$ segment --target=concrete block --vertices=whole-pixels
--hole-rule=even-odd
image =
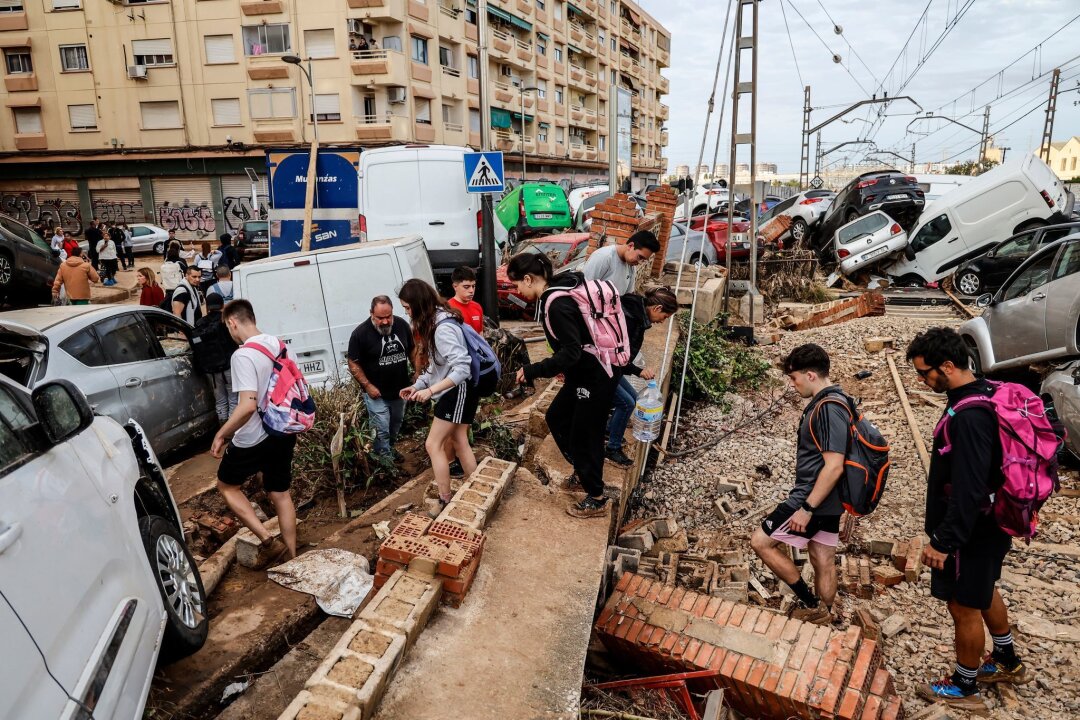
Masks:
[[[739,316],[749,322],[751,319],[751,308],[753,311],[753,323],[760,323],[764,321],[764,296],[759,293],[753,292],[748,292],[741,297],[739,301]]]
[[[735,511],[733,504],[728,500],[724,498],[719,498],[714,501],[713,510],[717,517],[722,521],[730,520]]]
[[[922,569],[922,556],[924,545],[923,536],[916,536],[909,541],[907,549],[905,565],[903,569],[907,582],[913,582],[917,581]]]
[[[908,620],[902,615],[895,613],[884,620],[880,625],[882,637],[889,638],[909,629]]]
[[[654,543],[654,538],[651,531],[646,527],[640,527],[632,532],[621,535],[616,539],[616,544],[622,547],[639,551],[643,554],[648,553]]]
[[[278,716],[278,720],[306,720],[306,718],[317,718],[321,720],[367,720],[362,717],[360,709],[329,697],[313,695],[309,690],[302,690],[293,700],[283,713]]]
[[[534,456],[535,470],[536,474],[556,487],[561,486],[574,472],[572,465],[563,456],[553,438],[549,433],[542,441]]]
[[[671,516],[666,518],[657,518],[652,521],[653,531],[654,535],[658,538],[669,538],[675,535],[679,528],[677,520]]]
[[[476,531],[481,531],[486,523],[486,513],[482,508],[471,504],[455,500],[447,504],[443,511],[438,517],[437,521],[451,522],[461,525]]]
[[[740,488],[739,485],[729,482],[721,481],[716,483],[716,492],[721,495],[726,494],[734,494],[738,492]]]
[[[461,488],[455,495],[453,499],[455,502],[464,503],[476,506],[482,509],[486,515],[491,515],[495,510],[501,497],[505,482],[500,483],[485,477],[477,477],[475,473]]]
[[[891,557],[894,553],[896,543],[894,540],[874,539],[868,540],[868,550],[873,555],[877,555]]]
[[[497,486],[497,492],[500,496],[510,482],[518,468],[517,463],[506,461],[489,456],[479,463],[476,470],[469,476],[468,481],[475,480],[492,484]]]
[[[886,348],[893,348],[895,343],[895,337],[884,337],[879,336],[875,337],[868,337],[863,339],[864,349],[868,352],[874,353],[879,352]]]
[[[427,578],[398,570],[392,575],[366,607],[361,611],[360,618],[367,621],[374,627],[399,632],[406,636],[406,649],[410,648],[426,624],[438,603],[442,590],[442,580]]]
[[[235,534],[237,556],[236,554],[237,563],[250,569],[259,569],[265,564],[266,557],[262,550],[261,543],[251,530],[244,528]],[[264,526],[271,533],[271,537],[280,537],[280,531],[276,517],[264,522]]]
[[[312,695],[337,699],[359,708],[361,717],[366,719],[372,717],[390,680],[398,668],[405,652],[406,636],[376,628],[363,620],[357,620],[345,633],[331,652],[307,682],[305,687]]]
[[[640,554],[623,554],[618,556],[614,563],[612,570],[612,578],[620,577],[627,572],[636,573],[639,567]]]

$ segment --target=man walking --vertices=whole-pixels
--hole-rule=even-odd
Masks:
[[[1032,678],[1015,651],[1007,610],[996,586],[1004,560],[1011,547],[1011,537],[999,528],[990,509],[992,495],[1003,485],[1002,454],[997,418],[988,406],[974,405],[956,412],[952,409],[961,399],[975,395],[993,396],[993,388],[969,369],[969,352],[960,335],[950,328],[931,328],[913,338],[906,354],[925,386],[948,397],[946,411],[950,415],[947,452],[942,452],[946,439],[935,436],[927,484],[925,530],[930,540],[921,559],[931,570],[931,596],[946,602],[954,623],[957,660],[951,677],[921,685],[918,692],[927,699],[978,712],[987,708],[976,682],[1026,683]],[[984,658],[984,624],[989,631],[993,644],[992,652]]]
[[[196,265],[192,265],[187,268],[183,279],[172,292],[171,301],[172,313],[192,325],[202,316],[201,300],[198,289],[202,272]]]
[[[798,599],[798,604],[790,615],[794,618],[823,625],[830,623],[837,586],[835,555],[843,509],[837,484],[843,472],[849,432],[849,414],[840,404],[826,400],[828,395],[835,394],[847,401],[839,386],[829,381],[830,357],[817,344],[805,344],[796,348],[782,360],[782,369],[799,395],[810,400],[803,413],[798,433],[794,487],[786,500],[764,519],[751,537],[751,547],[780,580],[788,584]],[[811,591],[787,553],[778,547],[781,543],[807,551],[814,572],[815,590]]]
[[[88,244],[87,255],[92,266],[95,271],[99,269],[98,250],[97,251],[98,244],[103,239],[104,235],[96,217],[91,220],[89,227],[84,230],[84,237]]]
[[[409,358],[413,348],[412,333],[405,320],[394,315],[392,301],[387,295],[373,297],[370,309],[370,318],[359,325],[351,335],[348,350],[348,361],[350,372],[362,389],[365,405],[376,431],[375,453],[390,460],[400,459],[393,446],[402,423],[405,403],[399,396],[400,391],[411,384],[409,369]]]
[[[69,303],[73,305],[89,305],[91,296],[90,284],[99,282],[100,278],[90,263],[83,258],[81,247],[76,243],[70,247],[68,258],[61,264],[53,284],[53,292],[54,300],[59,300],[61,288],[65,290]]]
[[[622,245],[607,245],[596,250],[589,257],[584,267],[583,274],[587,280],[607,280],[613,284],[620,296],[635,291],[635,267],[641,263],[650,260],[653,254],[660,251],[659,241],[651,231],[639,230]]]
[[[261,540],[263,561],[267,565],[284,555],[289,559],[296,556],[296,512],[290,490],[292,477],[291,468],[296,440],[296,435],[268,435],[257,409],[263,406],[273,368],[273,361],[255,348],[243,347],[244,343],[261,345],[275,356],[281,351],[282,341],[259,330],[252,306],[247,300],[239,299],[228,304],[222,312],[222,318],[234,341],[241,346],[232,356],[230,365],[234,391],[238,395],[236,408],[214,437],[211,450],[214,457],[220,458],[217,487],[230,509]],[[249,477],[261,472],[264,488],[274,506],[279,522],[281,538],[274,538],[256,515],[241,486]]]
[[[231,358],[237,347],[222,319],[223,300],[221,295],[209,294],[206,299],[207,314],[195,322],[191,337],[195,368],[208,376],[214,389],[217,415],[220,423],[224,424],[237,406],[237,395],[232,389],[231,366]]]

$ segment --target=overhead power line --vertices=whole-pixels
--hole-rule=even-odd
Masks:
[[[793,10],[800,18],[807,27],[821,43],[833,58],[835,62],[837,58],[842,57],[832,49],[825,41],[813,26],[809,22],[794,3],[790,0],[786,0]],[[852,79],[868,98],[872,95],[851,71],[849,67],[845,66],[842,62],[837,62]]]
[[[785,28],[799,80],[800,87],[806,87],[802,77],[791,34],[786,15],[786,12],[783,1],[780,5]]]

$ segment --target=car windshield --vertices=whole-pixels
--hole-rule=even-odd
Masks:
[[[244,223],[243,228],[245,234],[257,233],[262,232],[267,232],[268,224],[266,221],[249,221]]]
[[[553,266],[557,268],[563,265],[570,260],[575,259],[580,253],[580,249],[584,247],[587,243],[581,243],[575,248],[569,243],[545,242],[534,242],[523,245],[517,252],[540,253],[545,254],[551,261]],[[572,248],[574,251],[574,256],[568,256]]]
[[[885,227],[888,223],[888,219],[880,213],[873,213],[857,220],[841,228],[837,231],[838,239],[841,244],[847,244],[855,240],[872,234]]]

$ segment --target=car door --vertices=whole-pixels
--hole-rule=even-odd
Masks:
[[[1000,286],[1032,252],[1035,247],[1036,229],[1018,234],[996,246],[978,261],[983,268],[981,274],[984,284],[992,288]]]
[[[989,323],[990,339],[996,363],[1029,356],[1043,352],[1047,349],[1045,328],[1047,288],[1057,252],[1050,251],[1037,256],[1019,269],[1000,292],[998,301],[993,305]]]
[[[194,368],[194,354],[191,341],[191,327],[178,318],[160,312],[144,311],[141,314],[160,350],[161,362],[169,364],[179,383],[183,401],[176,404],[179,411],[174,430],[185,436],[178,439],[183,440],[197,428],[216,421],[216,403],[212,386],[207,376]],[[185,424],[189,425],[189,431],[181,431]]]
[[[1076,347],[1078,326],[1077,309],[1080,292],[1080,239],[1067,242],[1059,251],[1050,277],[1050,281],[1045,290],[1046,297],[1045,302],[1046,307],[1045,324],[1046,346],[1048,350],[1060,350],[1064,354]]]
[[[152,251],[155,241],[159,239],[155,237],[155,233],[153,229],[142,225],[138,225],[131,228],[132,238],[132,252],[147,252]],[[164,236],[159,241],[164,242],[165,238]]]
[[[15,270],[21,274],[27,283],[32,286],[41,286],[43,290],[46,283],[51,283],[55,277],[59,262],[52,253],[51,246],[30,229],[5,217],[0,216],[0,227],[16,239],[18,256],[15,261]]]
[[[51,351],[47,364],[47,379],[60,378],[70,379],[78,385],[95,411],[123,423],[130,416],[108,362],[99,337],[93,326],[87,326],[67,335],[56,344],[62,352]]]

